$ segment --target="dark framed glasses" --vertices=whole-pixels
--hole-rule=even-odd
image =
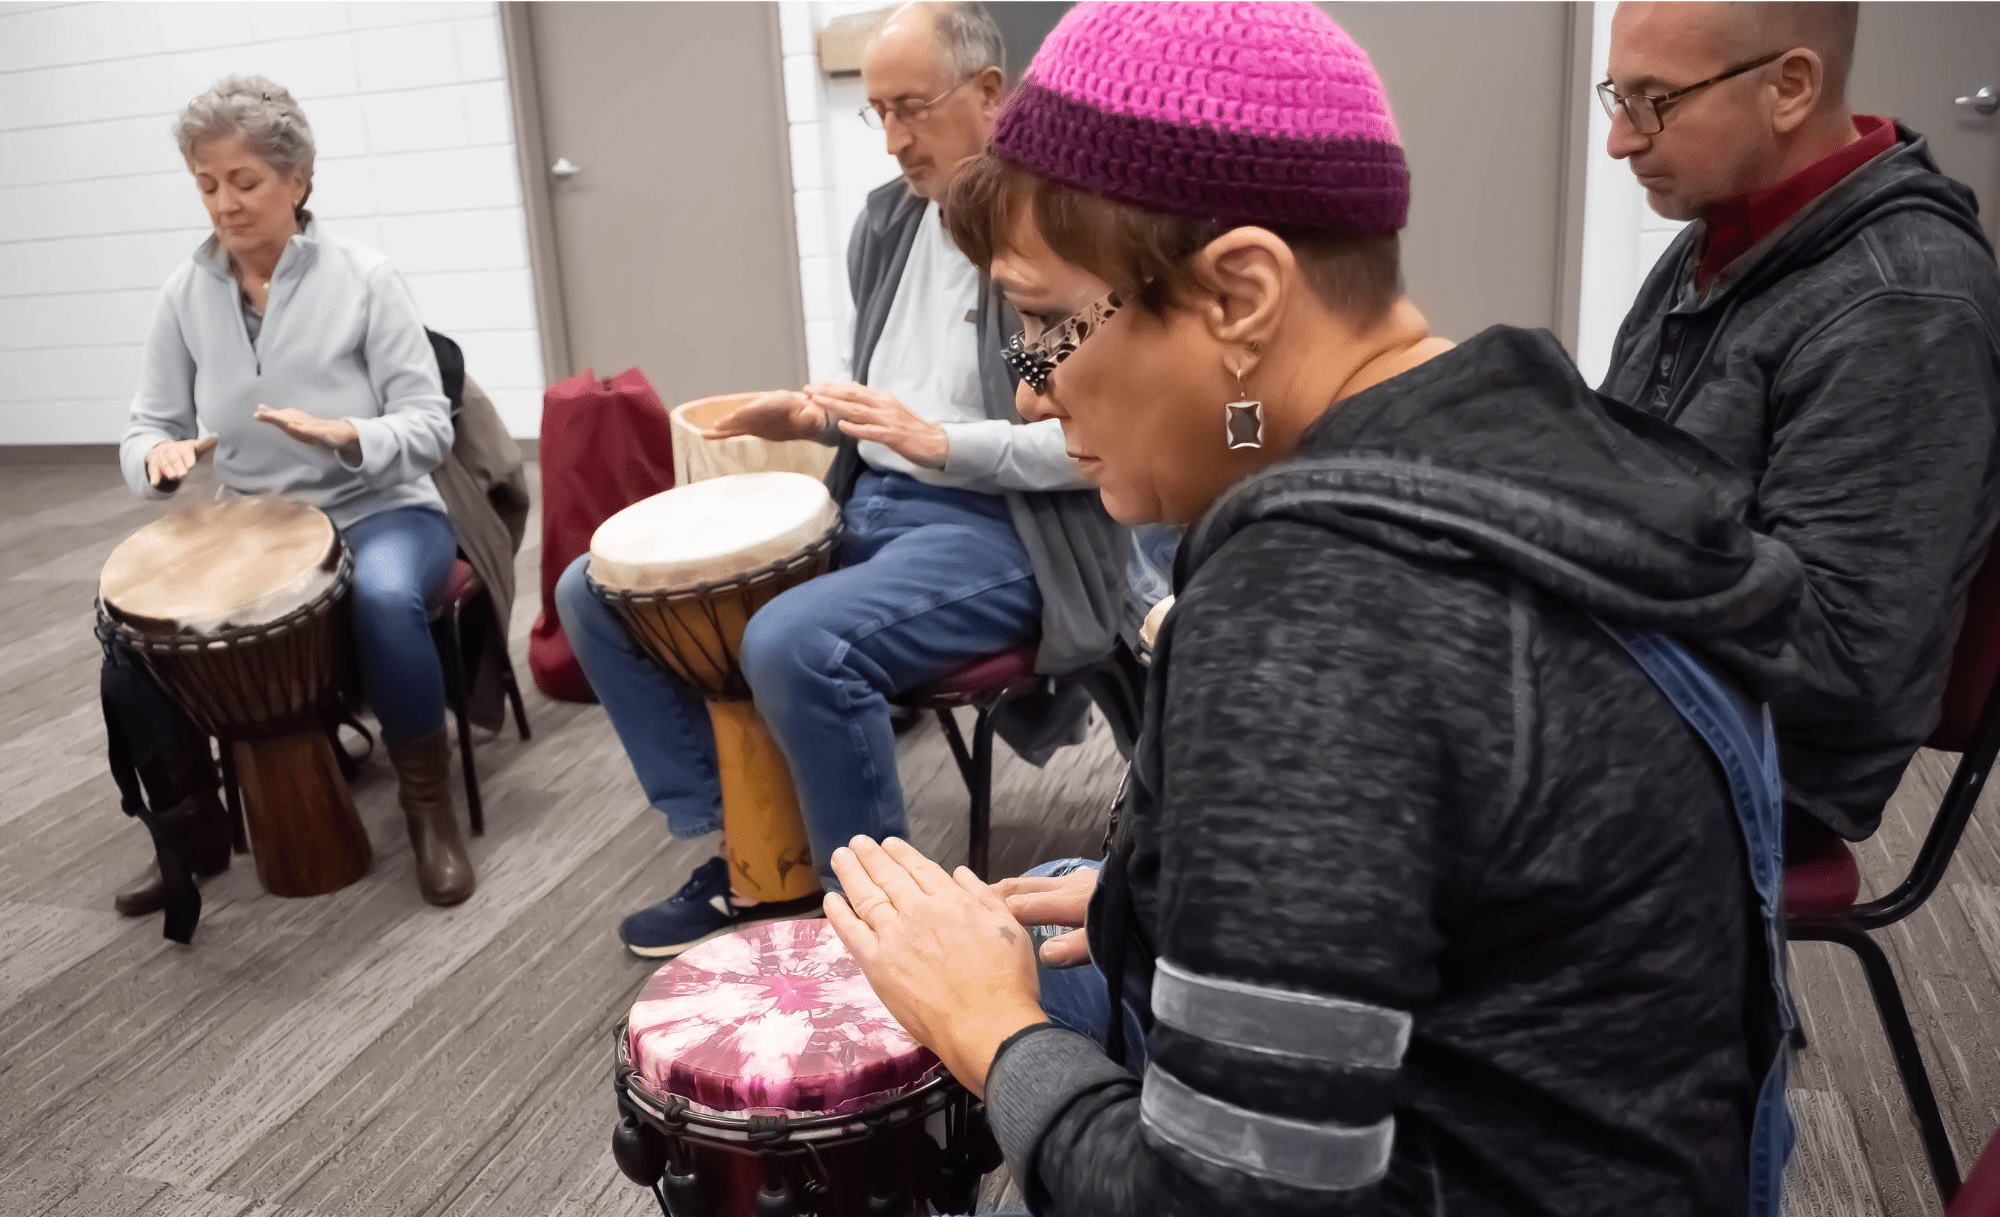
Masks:
[[[1620,94],[1607,79],[1595,86],[1596,93],[1607,115],[1615,122],[1619,109],[1623,109],[1637,133],[1644,135],[1657,134],[1663,130],[1665,113],[1670,106],[1696,92],[1771,63],[1785,55],[1787,51],[1777,51],[1735,66],[1707,79],[1661,94]]]
[[[1024,332],[1011,337],[1001,351],[1003,361],[1018,379],[1027,384],[1038,396],[1046,394],[1054,370],[1121,309],[1122,301],[1116,292],[1112,292],[1029,339]]]

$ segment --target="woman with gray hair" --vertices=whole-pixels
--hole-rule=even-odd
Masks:
[[[170,277],[159,299],[120,455],[125,479],[139,494],[162,499],[211,451],[222,483],[237,492],[285,495],[327,512],[353,555],[352,621],[365,690],[397,773],[422,893],[433,904],[458,904],[474,891],[474,875],[451,802],[443,675],[427,626],[427,604],[444,586],[456,551],[452,528],[430,474],[451,447],[452,426],[434,355],[408,287],[382,254],[324,232],[304,206],[312,191],[315,145],[307,119],[288,90],[262,77],[230,77],[191,101],[175,124],[179,148],[206,207],[213,232]],[[228,865],[228,827],[217,823],[194,833],[193,869],[209,875]],[[118,910],[136,916],[161,907],[161,881],[155,869],[117,896]]]

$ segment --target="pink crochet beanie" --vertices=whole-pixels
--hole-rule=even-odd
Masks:
[[[1281,0],[1236,2],[1080,3],[1049,34],[999,121],[993,147],[998,156],[1050,181],[1151,210],[1230,222],[1319,229],[1365,236],[1391,234],[1406,224],[1410,177],[1384,90],[1367,54],[1318,6]]]

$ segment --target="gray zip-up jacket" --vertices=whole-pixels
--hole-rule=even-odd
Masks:
[[[1045,675],[1072,673],[1106,657],[1116,640],[1125,587],[1127,532],[1106,514],[1095,489],[1005,493],[1016,529],[1030,555],[1044,607],[1037,667]],[[855,378],[863,383],[923,214],[925,203],[899,179],[874,190],[856,223],[847,252],[849,278],[856,311],[851,365]],[[1019,321],[990,286],[980,301],[976,322],[988,418],[1020,425],[1013,381],[998,353]],[[1045,758],[1056,742],[1072,738],[1086,706],[1081,690],[1073,687],[1050,704],[1034,698],[1016,708],[1002,728],[1010,744],[1031,760]],[[827,479],[836,499],[844,501],[863,468],[855,441],[844,438]]]
[[[1800,578],[1795,557],[1744,524],[1746,485],[1694,439],[1591,392],[1549,334],[1499,328],[1344,402],[1306,432],[1297,459],[1231,491],[1188,537],[1177,563],[1178,601],[1161,635],[1128,804],[1087,918],[1091,954],[1151,1016],[1142,1058],[1118,1063],[1086,1038],[1048,1026],[1012,1038],[993,1061],[986,1095],[993,1127],[1037,1217],[1331,1217],[1336,1214],[1703,1217],[1744,1210],[1751,1106],[1776,1038],[1764,932],[1730,795],[1715,757],[1597,621],[1672,634],[1696,651],[1772,649]]]
[[[1764,659],[1744,657],[1753,686],[1773,706],[1787,785],[1787,807],[1857,841],[1873,833],[1908,761],[1935,726],[1965,591],[2000,514],[2000,276],[1970,189],[1940,173],[1920,136],[1904,128],[1895,147],[1864,166],[1734,263],[1702,294],[1692,286],[1704,225],[1689,225],[1652,270],[1619,334],[1603,392],[1682,428],[1746,471],[1756,484],[1751,523],[1798,553],[1807,577],[1782,653]]]
[[[325,233],[315,220],[289,242],[274,272],[262,326],[252,342],[227,255],[212,236],[164,285],[147,340],[142,378],[120,448],[121,469],[131,489],[152,498],[165,497],[146,479],[145,456],[160,441],[196,438],[204,426],[218,437],[214,458],[221,482],[237,492],[284,494],[326,511],[340,528],[384,510],[413,504],[445,509],[429,474],[442,462],[454,439],[449,407],[441,387],[437,363],[408,288],[383,254]],[[330,449],[298,440],[253,416],[259,403],[354,421],[362,459],[352,465]]]

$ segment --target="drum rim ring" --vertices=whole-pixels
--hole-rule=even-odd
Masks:
[[[100,618],[108,622],[121,641],[143,654],[152,653],[178,654],[224,648],[286,633],[330,610],[350,590],[353,574],[352,557],[343,537],[336,534],[335,545],[337,556],[334,581],[308,602],[268,622],[233,627],[212,633],[197,635],[186,633],[161,634],[142,631],[127,622],[98,595],[96,603]]]
[[[736,1134],[727,1140],[703,1138],[709,1143],[752,1152],[764,1146],[793,1146],[800,1149],[873,1134],[882,1128],[931,1117],[959,1099],[971,1097],[939,1063],[928,1077],[870,1110],[837,1114],[756,1116],[746,1113],[715,1113],[693,1109],[685,1098],[658,1094],[639,1076],[630,1059],[629,1018],[621,1019],[615,1033],[614,1089],[665,1135],[686,1135],[691,1129]],[[753,1129],[752,1119],[781,1120],[777,1133]]]
[[[607,603],[641,605],[674,604],[703,599],[716,594],[740,591],[758,584],[792,574],[828,555],[845,530],[844,522],[836,520],[829,530],[805,549],[739,575],[671,590],[651,590],[613,589],[600,584],[590,572],[586,562],[585,581],[589,589]]]

